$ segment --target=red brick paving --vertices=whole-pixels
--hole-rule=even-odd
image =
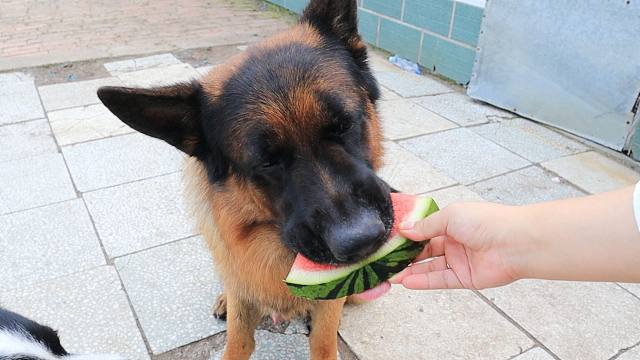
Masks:
[[[1,0],[0,5],[0,70],[4,70],[63,62],[193,48],[253,42],[286,27],[286,21],[271,13],[259,10],[259,2],[251,0],[144,0],[140,1],[120,0]]]

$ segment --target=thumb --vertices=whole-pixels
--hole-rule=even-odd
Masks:
[[[400,234],[414,241],[425,241],[437,237],[446,235],[448,221],[447,210],[442,210],[444,211],[437,212],[422,220],[414,223],[412,222],[405,222],[400,225]]]

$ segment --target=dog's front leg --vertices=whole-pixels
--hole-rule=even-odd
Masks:
[[[261,314],[256,306],[240,299],[232,293],[227,293],[227,343],[224,355],[222,360],[249,360],[255,348],[254,332],[261,320]]]
[[[311,360],[337,360],[337,335],[345,299],[339,299],[334,301],[324,301],[318,302],[311,314],[311,332],[309,340],[310,344]]]

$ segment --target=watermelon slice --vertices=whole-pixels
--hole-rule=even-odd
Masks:
[[[398,226],[405,221],[418,221],[440,210],[434,200],[428,197],[420,197],[403,194],[391,194],[394,213],[394,224],[388,241],[377,251],[366,259],[354,264],[342,266],[316,263],[298,254],[290,271],[285,281],[291,293],[296,296],[314,300],[322,300],[335,299],[355,294],[359,294],[374,288],[405,268],[415,259],[423,249],[427,242],[413,242],[399,235]]]

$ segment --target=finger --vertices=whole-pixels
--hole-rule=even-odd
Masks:
[[[412,269],[418,263],[424,260],[431,259],[431,258],[444,256],[444,245],[446,237],[437,237],[429,242],[426,246],[422,253],[417,256],[412,265],[389,279],[389,282],[393,284],[398,284],[402,282],[402,279],[407,276],[413,274]],[[445,263],[446,266],[446,260]]]
[[[463,283],[463,287],[472,289],[473,285],[470,280],[472,279],[470,267],[471,261],[469,258],[464,246],[458,242],[448,239],[445,245],[446,247],[448,265],[452,268],[456,270],[456,274],[459,280]]]
[[[431,258],[442,256],[444,255],[444,247],[446,236],[441,236],[430,240],[425,247],[425,249],[418,255],[414,261],[415,263]]]
[[[446,231],[448,222],[448,218],[446,209],[442,211],[437,212],[418,222],[414,223],[404,223],[400,225],[400,234],[414,241],[422,241],[446,235]]]
[[[447,269],[447,263],[445,257],[440,257],[433,260],[420,263],[415,263],[405,269],[399,273],[390,278],[388,281],[393,284],[398,284],[402,283],[404,279],[410,276],[418,274],[423,274],[428,272],[444,270]]]
[[[409,289],[422,290],[451,289],[461,289],[463,286],[458,279],[452,269],[445,269],[447,270],[430,272],[422,274],[416,274],[405,277],[402,281],[403,286]]]
[[[447,264],[446,257],[442,256],[429,261],[418,263],[412,265],[408,268],[410,275],[417,274],[423,274],[429,272],[442,271],[448,269]]]
[[[412,274],[409,267],[405,268],[405,269],[391,277],[388,281],[392,284],[401,284],[404,278]]]

